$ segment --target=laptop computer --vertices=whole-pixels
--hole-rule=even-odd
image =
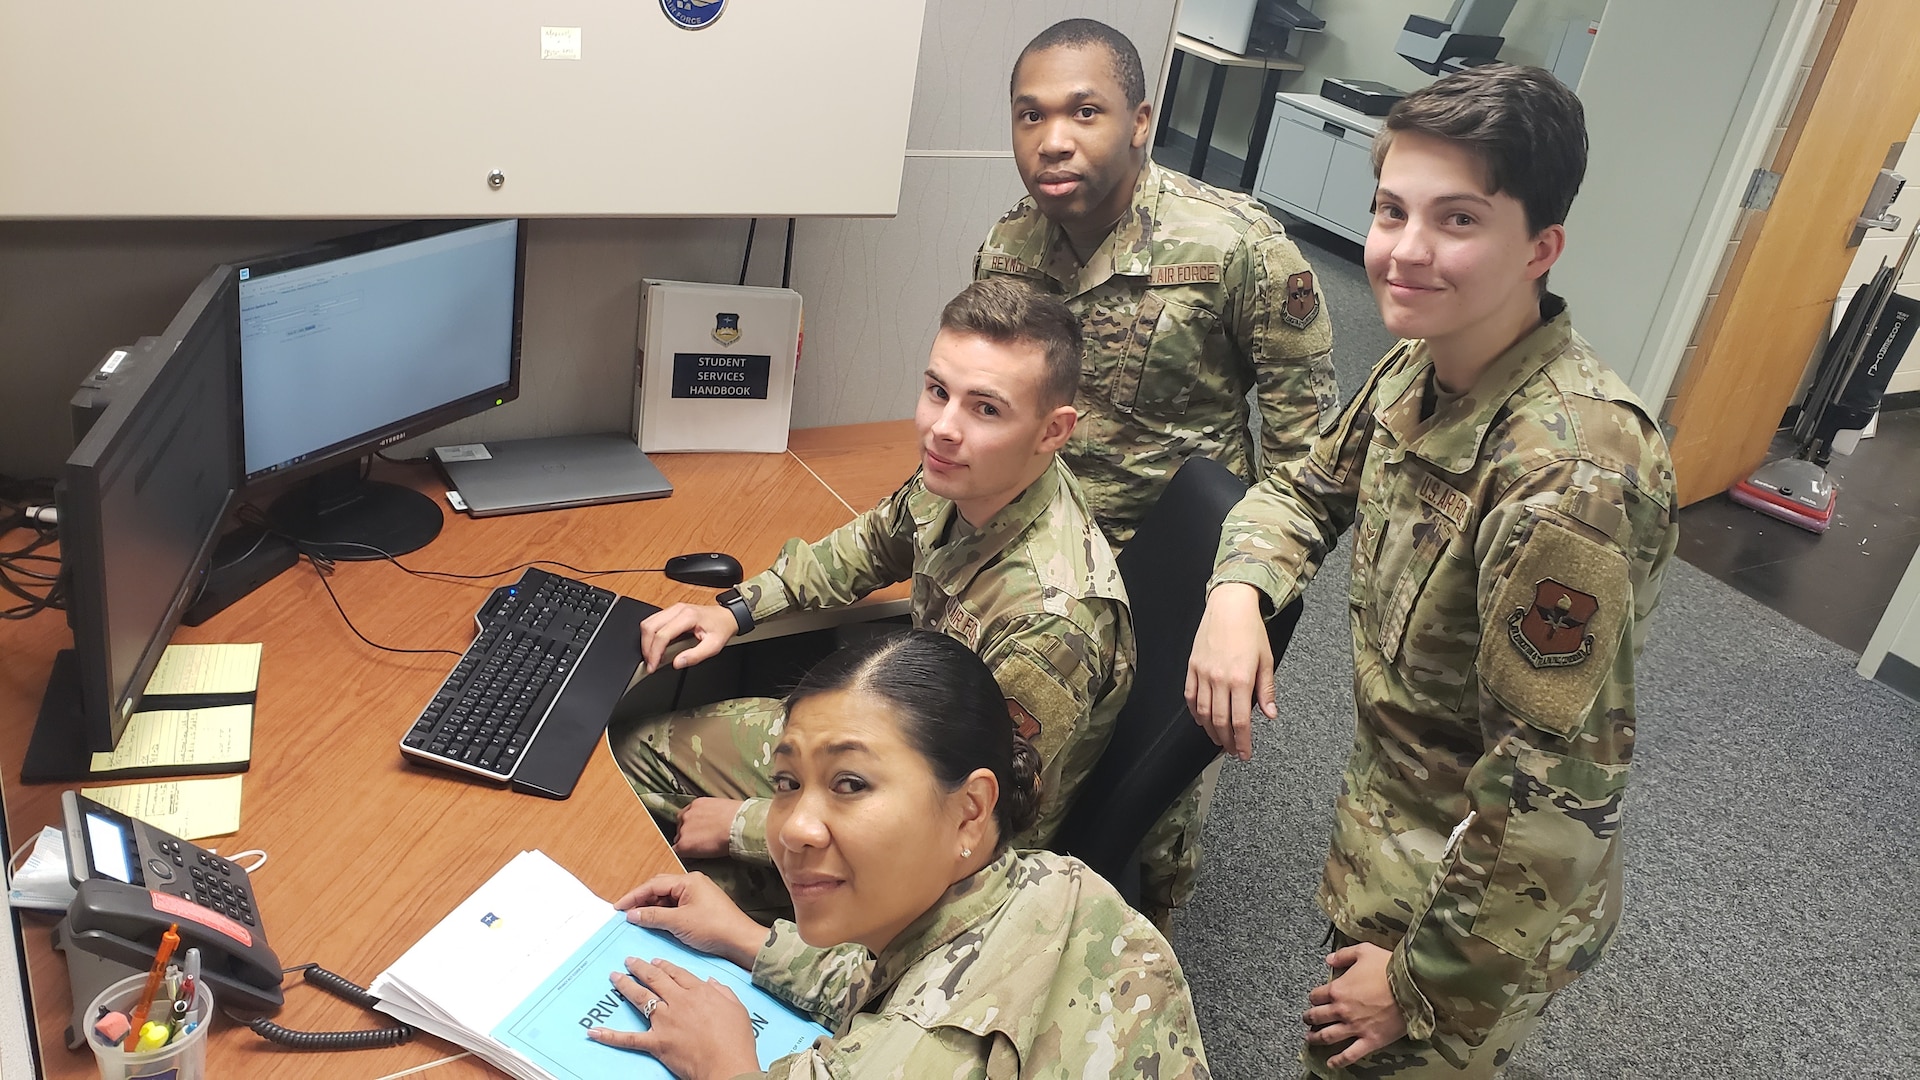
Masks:
[[[475,443],[433,448],[434,458],[472,517],[482,517],[670,496],[673,486],[628,435],[608,433]]]

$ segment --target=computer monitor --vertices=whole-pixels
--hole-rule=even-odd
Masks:
[[[239,483],[241,466],[238,403],[239,309],[234,268],[220,265],[204,279],[161,335],[140,347],[128,374],[66,462],[57,496],[62,572],[75,648],[58,654],[23,768],[23,779],[32,782],[85,778],[92,753],[110,751],[116,746],[183,612],[197,594]]]
[[[287,480],[306,478],[273,502],[269,515],[279,530],[338,559],[369,559],[416,550],[436,537],[443,519],[436,501],[410,488],[367,480],[363,462],[377,450],[518,397],[525,245],[525,223],[511,220],[410,222],[240,264],[241,387],[246,486],[250,495]]]

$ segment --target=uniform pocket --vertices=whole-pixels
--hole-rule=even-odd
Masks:
[[[1114,374],[1110,389],[1111,400],[1120,411],[1153,418],[1176,419],[1185,415],[1201,370],[1200,363],[1206,341],[1217,319],[1213,312],[1165,297],[1162,290],[1150,289],[1141,297],[1123,361]]]
[[[1629,766],[1622,764],[1606,764],[1550,753],[1522,743],[1507,744],[1514,758],[1509,809],[1499,854],[1471,929],[1476,936],[1523,960],[1532,960],[1547,944],[1555,925],[1593,882],[1613,848],[1620,825],[1620,802]]]

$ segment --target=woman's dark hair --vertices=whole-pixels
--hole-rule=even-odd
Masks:
[[[994,809],[1001,849],[1037,821],[1039,758],[1032,746],[1015,732],[1004,696],[985,663],[964,645],[938,632],[914,630],[902,634],[879,636],[839,650],[817,664],[785,699],[788,712],[807,698],[838,691],[866,692],[887,702],[897,710],[906,740],[926,758],[937,781],[948,791],[956,790],[973,771],[984,767],[994,773],[1001,793]]]

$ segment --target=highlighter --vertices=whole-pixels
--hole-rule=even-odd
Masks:
[[[171,1030],[168,1024],[154,1021],[143,1024],[134,1053],[145,1053],[160,1049],[167,1044],[171,1036]]]

